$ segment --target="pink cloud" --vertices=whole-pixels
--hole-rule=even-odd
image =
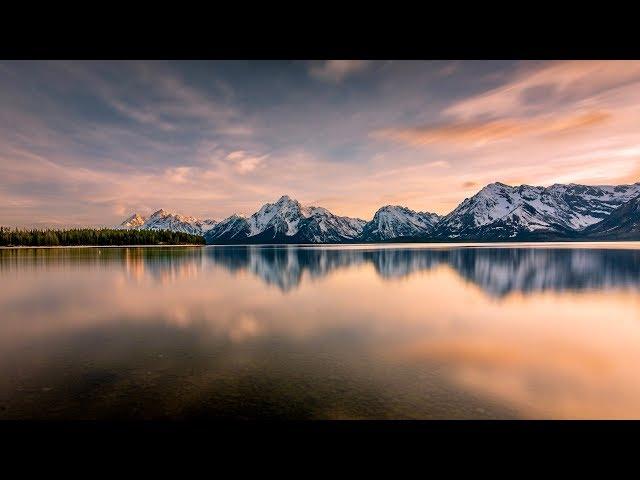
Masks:
[[[469,119],[484,116],[499,117],[519,115],[549,107],[549,103],[562,99],[572,100],[577,103],[583,101],[588,105],[590,97],[596,97],[604,92],[640,82],[640,61],[567,61],[565,62],[551,62],[536,70],[524,69],[502,86],[481,94],[473,96],[455,103],[443,111],[444,115],[462,119]],[[549,92],[548,98],[539,98],[539,104],[528,103],[526,97],[536,90]]]
[[[601,124],[609,119],[611,115],[607,111],[595,111],[579,112],[566,115],[541,115],[530,118],[508,118],[483,121],[477,120],[461,121],[416,127],[386,129],[373,132],[372,137],[399,141],[414,145],[424,145],[432,143],[455,143],[471,145],[481,145],[485,143],[524,136],[541,135],[563,135],[568,134]]]

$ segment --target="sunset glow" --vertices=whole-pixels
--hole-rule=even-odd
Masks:
[[[149,213],[160,208],[205,218],[222,219],[234,213],[252,213],[263,204],[286,194],[306,204],[322,205],[335,213],[369,219],[382,204],[401,204],[415,210],[445,214],[488,183],[547,185],[557,183],[612,184],[634,183],[640,179],[640,61],[468,62],[367,61],[289,62],[246,61],[230,62],[0,62],[0,224],[15,226],[115,225],[132,212]]]

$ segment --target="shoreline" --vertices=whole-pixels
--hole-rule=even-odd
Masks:
[[[485,248],[489,247],[498,248],[595,248],[599,247],[610,248],[623,248],[627,246],[640,246],[640,240],[600,241],[559,241],[490,242],[408,242],[350,243],[322,243],[314,244],[310,243],[300,244],[287,243],[271,244],[177,244],[155,245],[81,245],[59,246],[0,246],[0,250],[39,249],[71,249],[94,248],[173,248],[180,247],[191,248],[222,247],[274,247],[283,248],[287,247],[306,248],[405,248],[422,248],[426,247],[435,248]]]
[[[611,249],[640,248],[640,241],[634,240],[632,241],[594,241],[590,242],[584,241],[554,241],[544,242],[540,241],[528,242],[424,242],[403,242],[393,243],[389,242],[373,243],[318,244],[214,244],[204,245],[204,247],[238,247],[242,248],[251,247],[289,248],[290,247],[311,249],[315,248],[338,249],[415,249],[423,248],[436,249],[461,248],[582,248],[586,249],[599,248]]]
[[[146,245],[140,244],[142,245],[80,245],[58,246],[0,246],[0,250],[5,249],[54,249],[77,248],[151,248],[174,247],[202,247],[207,246],[202,244],[177,244],[155,245]]]

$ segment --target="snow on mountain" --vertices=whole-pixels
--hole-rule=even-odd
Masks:
[[[375,214],[372,220],[365,225],[361,236],[362,240],[367,241],[387,240],[400,237],[412,237],[423,236],[431,234],[440,218],[437,214],[426,212],[416,212],[405,207],[388,205],[379,209]]]
[[[162,209],[160,209],[152,214],[145,222],[141,228],[153,230],[169,230],[177,232],[182,232],[192,234],[202,234],[201,226],[196,218],[189,216],[185,216],[168,212]]]
[[[298,232],[298,224],[303,217],[302,208],[298,202],[285,195],[274,203],[268,203],[262,206],[259,211],[253,214],[249,219],[250,231],[250,237],[264,232],[268,229],[273,229],[276,236],[278,233],[291,236]]]
[[[321,243],[338,242],[342,240],[353,240],[359,238],[366,223],[367,222],[361,219],[335,215],[326,209],[321,207],[303,207],[301,211],[303,218],[298,226],[297,239],[301,241],[308,241],[314,243]]]
[[[141,227],[144,223],[147,218],[143,217],[136,213],[134,213],[129,217],[122,222],[117,228],[122,229],[133,229]]]
[[[203,220],[190,216],[186,216],[165,211],[164,209],[160,209],[147,218],[134,214],[122,223],[118,228],[135,229],[168,230],[192,234],[201,235],[208,231],[216,225],[217,221],[208,219]]]
[[[204,236],[208,243],[218,243],[242,241],[252,243],[327,243],[350,241],[359,237],[366,222],[363,220],[335,215],[326,209],[312,206],[304,207],[297,201],[285,195],[274,203],[268,203],[264,205],[255,213],[248,218],[235,215],[222,221]]]
[[[610,240],[635,240],[640,239],[640,195],[630,200],[615,210],[607,217],[601,221],[586,228],[583,232],[585,236],[595,239]]]
[[[513,187],[497,182],[486,186],[471,198],[466,199],[457,207],[440,221],[436,233],[438,237],[459,238],[512,238],[518,236],[546,232],[561,234],[574,233],[600,221],[625,202],[640,194],[640,184],[613,186],[588,186],[572,184],[566,185],[555,184],[549,187],[540,187],[524,185]]]
[[[134,213],[117,228],[164,229],[202,235],[208,243],[340,243],[382,241],[406,238],[421,240],[466,240],[489,241],[512,240],[544,240],[586,238],[594,238],[598,235],[619,235],[623,238],[634,236],[640,221],[634,224],[636,212],[630,201],[640,195],[640,183],[616,186],[553,185],[548,187],[522,185],[514,187],[497,182],[485,186],[474,196],[466,199],[450,213],[442,217],[432,213],[414,211],[402,206],[386,206],[379,209],[371,221],[335,215],[325,208],[313,206],[303,206],[296,200],[285,195],[273,203],[267,203],[249,217],[234,215],[221,221],[203,220],[159,210],[147,218]]]
[[[250,226],[246,217],[235,214],[219,222],[212,228],[204,234],[205,239],[207,243],[236,243],[241,242],[249,236],[250,232]]]
[[[205,219],[201,220],[196,220],[196,221],[195,225],[200,227],[200,230],[202,234],[203,234],[215,227],[218,222],[216,220],[210,219]]]

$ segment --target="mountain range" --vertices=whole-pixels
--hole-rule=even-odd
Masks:
[[[322,207],[303,206],[296,200],[285,195],[273,203],[267,203],[251,216],[233,215],[223,220],[201,219],[158,210],[147,218],[135,213],[120,224],[118,228],[168,230],[203,235],[208,244],[287,244],[358,243],[400,241],[507,241],[640,239],[640,184],[612,186],[592,186],[572,184],[557,184],[547,187],[523,185],[515,187],[497,182],[486,186],[473,196],[462,201],[453,211],[443,216],[428,212],[417,212],[402,206],[387,205],[379,209],[370,221],[337,215]]]
[[[168,230],[198,235],[202,235],[215,226],[218,222],[209,219],[201,220],[191,216],[186,216],[168,212],[161,209],[152,214],[148,217],[143,217],[136,213],[133,214],[122,222],[117,228],[128,229]]]

